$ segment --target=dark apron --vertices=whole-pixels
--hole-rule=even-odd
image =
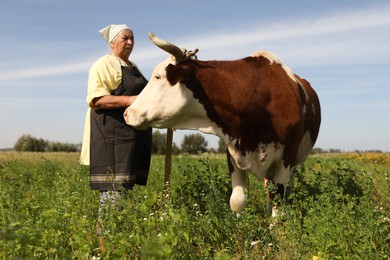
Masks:
[[[125,108],[107,110],[105,109],[91,109],[91,117],[90,169],[90,185],[91,189],[105,191],[112,190],[131,189],[135,184],[142,185],[146,185],[148,176],[151,156],[151,147],[152,129],[142,130],[137,130],[126,124],[123,115]],[[125,95],[130,96],[139,94],[148,82],[135,67],[131,68],[122,66],[122,80],[120,84],[110,95]]]

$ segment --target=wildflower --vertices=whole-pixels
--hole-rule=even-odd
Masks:
[[[258,241],[253,241],[251,242],[251,246],[253,246],[261,242],[259,241],[261,240],[256,240]]]
[[[142,220],[146,221],[149,219],[145,218]]]

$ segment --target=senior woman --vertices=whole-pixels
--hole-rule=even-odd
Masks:
[[[113,204],[123,191],[129,190],[135,185],[146,185],[148,177],[151,155],[151,129],[139,131],[126,124],[123,115],[126,108],[132,104],[136,97],[143,89],[147,83],[147,81],[135,64],[128,60],[134,46],[134,38],[133,31],[125,24],[112,24],[100,30],[100,34],[109,45],[111,52],[97,60],[90,68],[88,80],[88,91],[86,100],[89,106],[86,118],[80,163],[90,166],[90,189],[100,191],[100,211],[105,208],[106,203]]]

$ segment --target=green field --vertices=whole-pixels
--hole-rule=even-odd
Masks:
[[[171,184],[168,195],[163,194],[164,156],[153,156],[149,181],[147,187],[136,187],[117,203],[123,206],[122,210],[113,209],[103,218],[105,239],[104,259],[286,259],[390,259],[390,154],[325,154],[311,156],[304,166],[297,170],[293,190],[287,204],[280,209],[285,214],[270,228],[274,221],[266,209],[267,192],[261,183],[249,175],[248,200],[246,209],[238,219],[230,210],[228,203],[231,188],[224,155],[173,156]],[[102,259],[96,228],[98,216],[99,192],[89,190],[88,168],[78,165],[78,153],[29,153],[1,152],[0,157],[0,259]]]

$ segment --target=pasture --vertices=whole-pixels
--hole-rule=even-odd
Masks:
[[[164,156],[153,156],[149,181],[146,187],[136,187],[118,202],[123,210],[113,210],[104,217],[105,250],[103,259],[390,259],[390,154],[325,154],[310,156],[303,167],[297,168],[291,194],[286,205],[280,208],[285,214],[270,228],[273,221],[266,209],[267,190],[263,188],[263,183],[249,175],[249,181],[247,207],[238,219],[231,213],[228,203],[231,187],[224,155],[173,156],[171,182],[169,194],[163,195]],[[102,259],[96,229],[99,200],[98,192],[89,190],[88,169],[78,164],[79,153],[30,153],[0,152],[0,259]]]

